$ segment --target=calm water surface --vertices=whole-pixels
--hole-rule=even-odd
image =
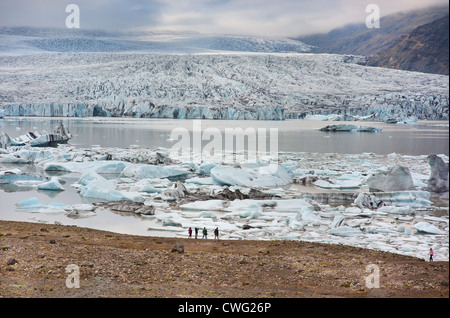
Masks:
[[[369,152],[382,155],[392,153],[412,155],[427,155],[432,153],[449,155],[449,121],[420,121],[416,124],[388,124],[376,122],[333,122],[296,120],[274,121],[246,121],[200,120],[202,132],[211,127],[218,128],[223,133],[226,128],[254,128],[256,132],[258,128],[266,129],[268,137],[270,128],[278,128],[278,150],[294,152],[341,153],[354,154],[358,153]],[[170,148],[176,143],[169,138],[172,130],[176,128],[185,128],[192,132],[193,128],[193,120],[153,119],[77,118],[62,118],[63,122],[73,135],[69,144],[82,147],[97,145],[105,147],[129,147],[131,144],[149,148],[158,147]],[[8,117],[0,120],[0,131],[4,131],[12,137],[16,137],[29,131],[52,132],[58,119],[52,118]],[[365,133],[343,132],[327,133],[318,130],[326,125],[343,123],[383,128],[381,133]]]

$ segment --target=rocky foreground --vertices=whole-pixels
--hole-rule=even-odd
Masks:
[[[241,240],[188,239],[132,236],[70,226],[4,221],[0,221],[0,297],[168,297],[172,298],[185,297],[208,298],[222,297],[247,298],[251,297],[266,298],[304,297],[397,298],[402,297],[449,298],[449,263],[445,261],[428,262],[416,258],[372,250],[340,245],[332,245],[295,241],[263,241]],[[79,269],[79,289],[75,285],[73,265]],[[379,288],[376,287],[376,269],[379,269]],[[183,249],[173,249],[177,242]]]

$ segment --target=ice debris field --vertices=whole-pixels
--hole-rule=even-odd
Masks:
[[[95,146],[86,149],[60,144],[57,148],[43,148],[11,147],[0,151],[0,187],[35,189],[50,193],[62,193],[69,188],[77,191],[82,203],[70,204],[56,200],[45,204],[25,191],[15,206],[16,213],[39,213],[41,222],[46,222],[46,216],[57,214],[95,219],[100,210],[132,214],[142,220],[154,220],[154,225],[148,228],[148,236],[163,231],[169,236],[187,237],[189,227],[202,229],[206,227],[210,233],[218,226],[221,239],[285,240],[298,240],[337,244],[344,244],[425,258],[431,246],[435,252],[435,260],[448,260],[449,252],[448,183],[448,157],[444,155],[433,156],[381,155],[370,153],[355,154],[279,153],[277,164],[269,166],[262,161],[257,163],[245,163],[244,154],[236,153],[236,164],[201,160],[196,153],[187,160],[172,159],[168,149],[114,148]],[[68,177],[77,182],[65,182]],[[26,170],[31,165],[34,169]]]

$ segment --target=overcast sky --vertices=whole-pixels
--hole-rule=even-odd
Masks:
[[[350,23],[364,23],[368,14],[365,9],[368,4],[377,4],[380,9],[381,17],[388,14],[434,5],[448,4],[448,0],[283,0],[146,0],[0,0],[0,25],[20,25],[64,28],[66,17],[70,14],[65,12],[66,5],[73,3],[80,7],[80,27],[87,29],[118,30],[128,29],[187,31],[205,33],[236,34],[264,36],[293,36],[327,32],[334,28]]]

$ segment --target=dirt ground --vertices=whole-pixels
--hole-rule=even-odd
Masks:
[[[6,221],[0,221],[0,298],[113,298],[117,297],[222,298],[326,298],[330,297],[367,298],[449,298],[449,262],[428,262],[416,258],[340,245],[332,245],[293,241],[263,241],[165,238],[125,235],[72,226]],[[176,243],[183,244],[183,253],[171,251]],[[79,270],[79,287],[76,286],[76,271],[70,270],[70,264]],[[377,269],[379,273],[379,288],[376,279]]]

